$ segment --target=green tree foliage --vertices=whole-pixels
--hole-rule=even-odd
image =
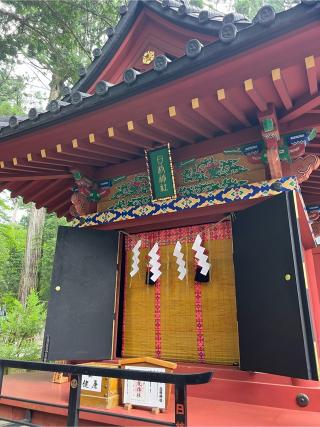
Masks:
[[[26,233],[26,229],[22,226],[18,224],[0,224],[0,266],[1,264],[0,273],[0,294],[9,293],[16,295],[19,285],[19,279],[25,246]]]
[[[22,77],[17,77],[13,76],[13,64],[8,64],[0,63],[0,115],[23,114],[22,101],[25,84]]]
[[[120,1],[116,0],[32,0],[1,0],[0,5],[0,52],[3,45],[7,45],[2,52],[2,57],[14,56],[18,53],[22,54],[26,59],[43,73],[49,70],[52,74],[51,88],[55,93],[65,81],[70,83],[76,81],[78,77],[78,69],[81,64],[87,65],[92,59],[92,51],[94,47],[100,47],[106,40],[105,30],[109,25],[114,25],[118,17],[117,12]]]
[[[36,360],[40,358],[40,350],[42,342],[40,335],[43,329],[45,314],[44,304],[40,302],[38,295],[33,291],[27,298],[27,302],[25,307],[16,299],[9,296],[3,297],[0,301],[0,305],[6,307],[7,313],[6,317],[0,317],[0,358],[4,358],[30,360]]]
[[[273,6],[276,12],[279,12],[287,9],[293,6],[299,2],[295,0],[269,0],[266,2],[263,0],[235,0],[234,5],[235,10],[240,13],[244,14],[246,16],[251,19],[255,16],[258,10],[265,4]]]

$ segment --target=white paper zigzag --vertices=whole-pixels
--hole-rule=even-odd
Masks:
[[[182,248],[181,244],[178,240],[177,242],[174,249],[173,254],[177,259],[176,264],[177,262],[178,268],[178,272],[180,273],[178,277],[181,280],[183,280],[186,275],[187,270],[185,269],[186,264],[183,258],[184,258],[184,255],[181,250]]]
[[[132,253],[133,251],[132,262],[132,268],[130,274],[131,277],[134,277],[139,270],[139,264],[140,260],[139,258],[140,254],[141,240],[138,240],[138,241],[134,247]]]
[[[200,235],[198,234],[196,238],[192,247],[193,250],[196,251],[195,258],[199,259],[198,260],[198,266],[202,267],[201,272],[202,275],[207,275],[208,272],[211,266],[211,264],[207,262],[208,258],[208,256],[204,254],[205,250],[205,249],[202,245],[201,247],[202,240]]]
[[[151,258],[149,264],[151,268],[150,269],[151,274],[152,272],[151,280],[154,282],[159,278],[162,273],[161,273],[160,269],[161,265],[159,261],[160,257],[158,254],[159,247],[158,243],[155,243],[155,244],[147,255]]]

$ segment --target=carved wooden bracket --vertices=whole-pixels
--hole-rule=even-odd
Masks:
[[[295,160],[291,163],[286,162],[282,162],[282,170],[284,176],[296,176],[299,184],[308,180],[312,172],[319,168],[320,164],[320,158],[316,155],[310,154],[299,158]]]
[[[316,238],[319,237],[320,237],[320,221],[317,221],[312,224],[312,226],[313,232]]]
[[[74,170],[70,172],[72,172],[74,177],[75,184],[74,188],[74,192],[71,197],[71,201],[72,205],[70,209],[70,214],[74,217],[88,214],[93,213],[97,211],[97,203],[101,198],[101,196],[106,194],[106,192],[110,190],[104,188],[100,188],[99,183],[93,181],[85,176],[79,171]]]
[[[277,118],[275,108],[273,104],[268,104],[268,109],[266,112],[262,112],[258,113],[258,118],[261,128],[261,134],[266,146],[267,150],[267,155],[269,167],[270,168],[271,178],[280,178],[284,175],[282,173],[281,162],[279,156],[278,148],[280,139],[280,136]]]

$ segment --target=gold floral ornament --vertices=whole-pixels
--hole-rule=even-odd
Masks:
[[[155,52],[150,50],[148,51],[146,51],[143,56],[142,60],[143,64],[148,65],[155,59]]]

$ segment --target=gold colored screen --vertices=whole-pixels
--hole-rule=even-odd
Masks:
[[[149,233],[142,233],[128,237],[126,244],[126,260],[123,333],[123,356],[153,356],[171,360],[192,361],[211,363],[231,364],[239,362],[238,336],[236,314],[235,285],[232,252],[231,225],[227,222],[215,225],[211,224]],[[195,282],[195,274],[196,262],[192,248],[193,242],[197,234],[201,235],[211,266],[209,283]],[[149,258],[148,253],[156,241],[160,247],[161,277],[156,285],[146,285],[146,275]],[[176,260],[173,253],[177,239],[181,242],[188,275],[179,281]],[[139,239],[143,242],[140,254],[139,272],[131,279],[130,274],[132,259],[132,249]]]

